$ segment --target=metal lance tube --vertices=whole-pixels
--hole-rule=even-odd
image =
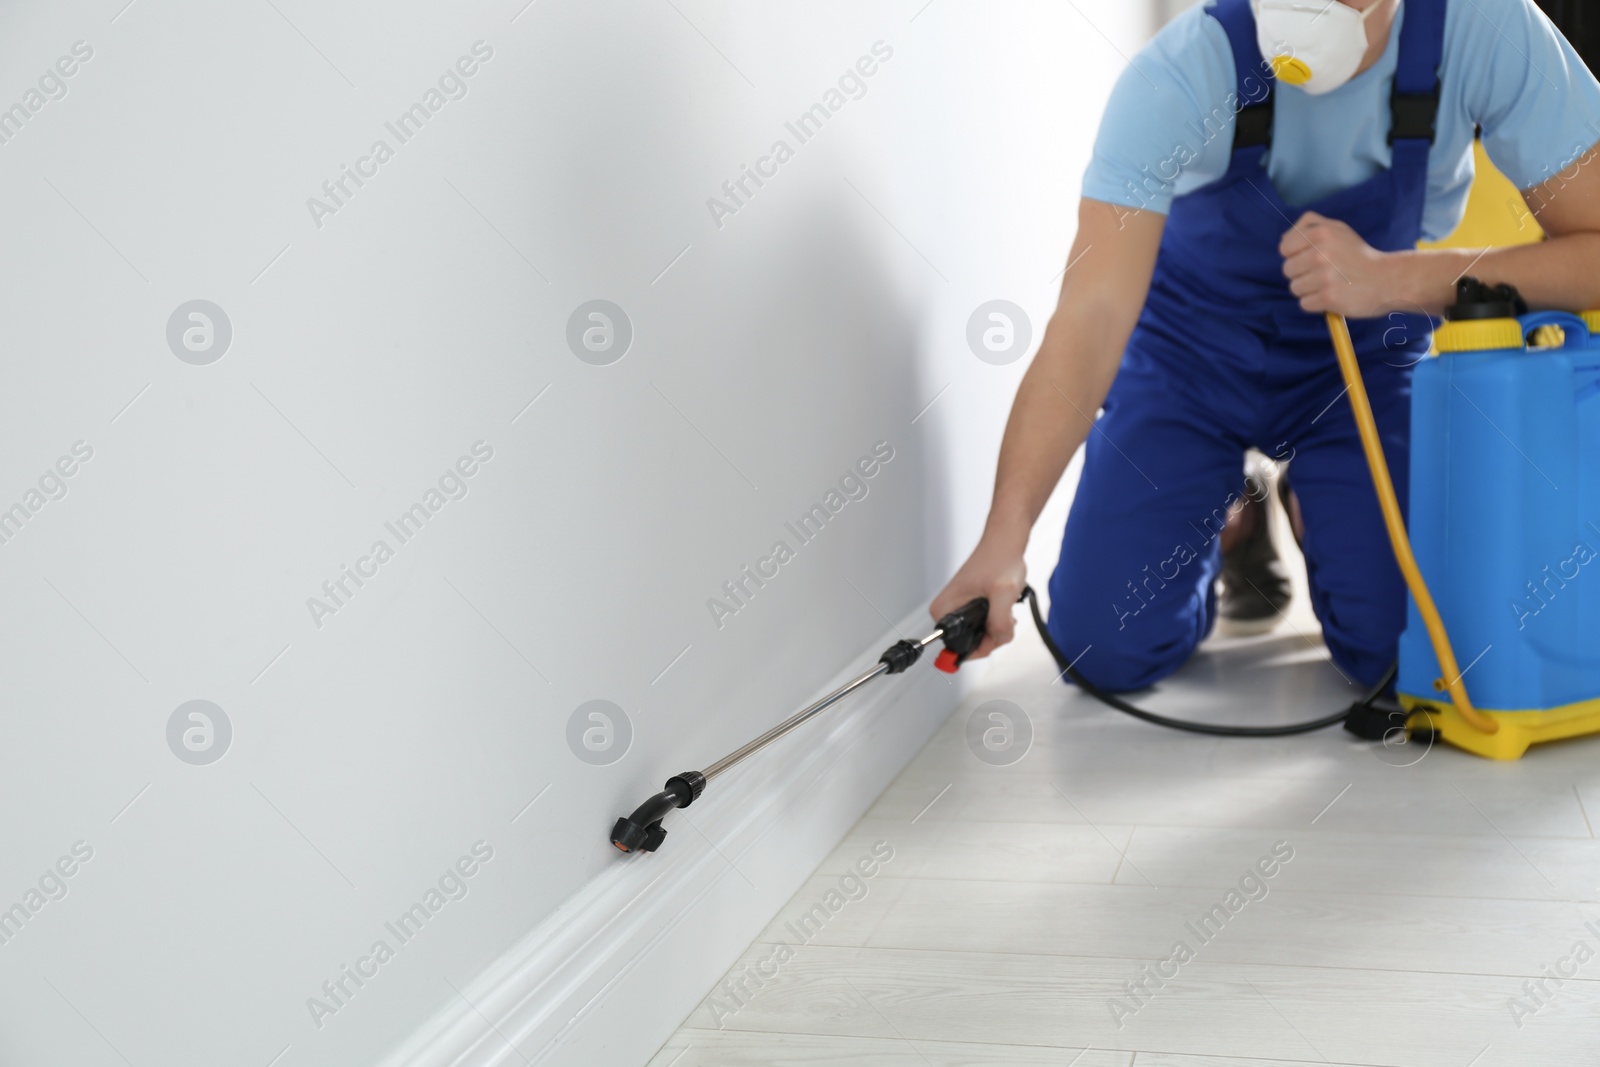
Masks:
[[[870,670],[862,674],[810,705],[740,748],[707,767],[703,773],[707,781],[712,779],[796,728],[867,682],[889,670],[889,664],[879,662]],[[942,636],[943,630],[936,630],[916,643],[920,649]]]

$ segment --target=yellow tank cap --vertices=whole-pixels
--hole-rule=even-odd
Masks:
[[[1521,323],[1514,318],[1448,321],[1435,330],[1434,341],[1437,352],[1444,353],[1504,349],[1523,349],[1524,341]],[[1596,322],[1600,325],[1600,313],[1596,313]]]
[[[1600,309],[1581,312],[1581,317],[1592,334],[1600,334]]]

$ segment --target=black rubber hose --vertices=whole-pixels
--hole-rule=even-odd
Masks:
[[[1091,696],[1110,707],[1155,725],[1199,734],[1240,737],[1272,737],[1293,735],[1312,732],[1344,722],[1351,712],[1350,708],[1316,720],[1280,726],[1247,726],[1215,725],[1170,718],[1147,711],[1099,688],[1077,671],[1051,637],[1039,607],[1037,597],[1031,586],[1025,586],[1021,599],[1027,600],[1039,634],[1063,674]],[[1368,706],[1379,697],[1396,676],[1398,663],[1392,665],[1357,706]]]

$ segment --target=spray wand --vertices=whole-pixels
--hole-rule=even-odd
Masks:
[[[902,673],[916,663],[925,647],[941,639],[945,645],[936,658],[936,668],[953,674],[978,646],[984,636],[989,605],[987,598],[977,598],[940,618],[934,631],[918,640],[902,639],[888,648],[873,667],[702,770],[684,772],[669,778],[663,791],[649,798],[630,815],[618,819],[611,832],[611,844],[622,852],[655,852],[667,836],[661,820],[674,809],[687,807],[702,794],[708,782],[795,729],[856,690],[881,675]]]

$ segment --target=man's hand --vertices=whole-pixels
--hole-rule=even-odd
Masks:
[[[1012,609],[1020,596],[1026,580],[1026,569],[1020,549],[1004,548],[984,538],[957,574],[932,602],[929,613],[936,620],[979,596],[988,597],[989,605],[985,637],[968,659],[980,659],[1013,639],[1015,626]]]
[[[1307,211],[1283,237],[1279,246],[1284,259],[1283,271],[1303,310],[1310,312],[1336,312],[1351,318],[1370,318],[1408,307],[1396,282],[1397,255],[1378,252],[1345,223]]]

